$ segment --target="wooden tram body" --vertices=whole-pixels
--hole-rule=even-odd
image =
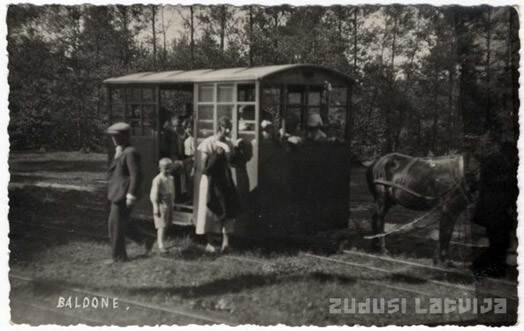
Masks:
[[[157,166],[161,153],[160,133],[166,116],[160,112],[164,107],[161,90],[178,90],[192,93],[192,106],[189,114],[193,117],[195,149],[201,141],[217,131],[217,119],[223,115],[229,116],[233,124],[231,139],[242,138],[249,148],[251,157],[245,164],[232,168],[241,204],[241,214],[237,217],[236,232],[242,235],[265,237],[307,233],[346,227],[349,216],[350,164],[349,159],[350,150],[349,139],[351,131],[351,78],[341,73],[321,66],[307,65],[279,65],[262,67],[139,73],[105,80],[108,98],[108,112],[110,123],[124,121],[132,125],[132,143],[140,153],[144,178],[142,197],[135,208],[134,218],[152,219],[152,207],[148,197],[152,180],[158,171]],[[193,180],[193,204],[175,204],[174,224],[191,225],[196,218],[200,172],[200,156],[198,150],[195,156],[196,170]],[[328,141],[311,141],[306,139],[308,115],[321,114],[325,122],[329,121],[337,132],[339,137]],[[289,143],[286,138],[263,140],[261,122],[268,118],[275,127],[293,136],[300,136],[303,140],[298,144]],[[339,92],[338,99],[329,96],[331,88]],[[114,149],[111,145],[108,158],[113,158]],[[335,109],[339,117],[334,119]]]

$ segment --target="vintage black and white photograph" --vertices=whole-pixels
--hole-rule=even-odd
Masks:
[[[13,3],[5,5],[8,96],[8,240],[9,318],[12,325],[115,326],[257,325],[262,326],[442,326],[516,326],[518,319],[518,244],[517,229],[519,109],[519,8],[515,5],[355,4],[328,5],[167,3],[47,4]]]

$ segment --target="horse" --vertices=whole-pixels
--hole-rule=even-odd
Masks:
[[[468,205],[472,203],[476,188],[477,177],[465,172],[465,163],[468,159],[468,165],[471,158],[464,155],[454,155],[438,157],[414,157],[398,153],[391,153],[378,158],[368,167],[366,175],[367,183],[374,200],[374,209],[372,217],[372,228],[375,247],[380,249],[384,253],[389,254],[386,246],[384,228],[386,215],[390,208],[396,205],[400,205],[409,209],[419,211],[438,211],[440,215],[439,239],[433,255],[433,260],[435,264],[448,262],[449,246],[456,220]]]

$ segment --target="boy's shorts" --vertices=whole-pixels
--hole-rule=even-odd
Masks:
[[[172,223],[172,216],[173,216],[172,212],[168,212],[168,208],[161,208],[161,213],[160,217],[156,216],[154,216],[154,220],[155,228],[157,229],[161,228],[165,228],[171,225]]]

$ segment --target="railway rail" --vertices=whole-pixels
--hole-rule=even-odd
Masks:
[[[395,268],[387,269],[366,264],[313,254],[305,253],[305,256],[326,262],[345,265],[354,268],[369,270],[385,274],[396,274],[416,279],[439,286],[472,293],[483,292],[476,287],[444,281],[410,276],[408,268],[412,270],[426,269],[434,274],[438,273],[444,276],[449,280],[462,280],[470,283],[476,280],[474,276],[463,271],[437,267],[409,261],[356,251],[346,251],[342,252],[348,256],[356,256],[365,258],[371,260],[379,260],[394,264]],[[393,285],[383,284],[376,281],[359,279],[359,282],[370,285],[430,297],[437,295],[437,294],[422,291],[407,287]],[[261,266],[276,266],[277,264],[266,260],[255,258],[249,258],[232,254],[220,256],[222,258],[251,264]],[[53,231],[60,231],[83,237],[95,238],[101,240],[107,240],[108,236],[102,236],[80,231],[71,230],[53,226],[41,225],[32,225],[33,226]],[[507,285],[517,287],[517,283],[510,281],[501,279],[485,278],[494,284]],[[183,260],[177,260],[178,263],[195,267],[202,267],[202,264]],[[172,258],[165,257],[161,255],[155,255],[156,259],[173,262]],[[509,295],[508,300],[516,300],[519,298],[515,295]],[[24,222],[10,220],[14,223],[22,225],[30,225]],[[483,291],[488,294],[500,295],[500,293],[494,293],[490,291]],[[399,266],[405,269],[398,269]]]
[[[471,293],[483,293],[497,296],[501,296],[501,293],[495,293],[492,291],[487,291],[480,289],[476,287],[442,281],[413,276],[407,274],[406,270],[398,269],[391,269],[393,270],[366,265],[359,263],[333,258],[312,254],[305,254],[305,255],[316,259],[347,265],[353,267],[375,271],[380,273],[389,274],[396,274],[402,276],[407,276],[415,280],[453,289],[454,289]],[[502,295],[509,300],[517,301],[519,296],[513,295]],[[438,296],[435,294],[426,293],[429,295]],[[517,286],[516,282],[514,285]]]
[[[37,304],[23,300],[10,298],[11,304],[24,307],[23,311],[25,316],[31,316],[34,321],[39,314],[38,312],[42,312],[47,315],[50,314],[57,316],[60,320],[65,317],[71,321],[63,324],[76,324],[78,323],[94,325],[104,325],[104,322],[99,319],[97,319],[90,317],[81,316],[64,311],[57,310],[56,308],[52,308],[45,306],[41,304]],[[12,307],[11,312],[15,311]],[[41,321],[36,321],[34,322],[38,323]]]
[[[335,274],[346,275],[354,274],[357,269],[357,274],[363,271],[368,274],[373,273],[384,276],[366,278],[361,276],[357,280],[358,284],[368,288],[370,293],[380,293],[386,291],[394,293],[400,297],[408,295],[417,297],[428,298],[456,295],[461,293],[465,296],[477,296],[483,294],[488,294],[497,297],[504,297],[514,306],[518,299],[516,295],[517,283],[509,280],[483,278],[495,286],[487,290],[476,286],[478,280],[472,275],[463,270],[437,267],[417,262],[351,250],[335,256],[325,256],[307,253],[302,254],[308,258],[317,260],[332,271],[336,270]],[[127,298],[118,298],[123,302],[143,310],[147,310],[157,314],[165,314],[172,320],[180,319],[191,320],[197,323],[222,323],[234,325],[233,321],[204,314],[200,311],[181,310],[143,303]],[[82,238],[101,240],[108,240],[108,236],[100,234],[100,229],[87,229],[65,228],[63,224],[52,224],[53,220],[43,220],[47,223],[24,222],[14,217],[10,217],[10,224],[22,227],[32,227],[45,230],[50,236],[54,233],[61,233]],[[260,258],[241,256],[234,253],[227,255],[220,256],[212,260],[220,263],[220,259],[227,259],[252,268],[263,268],[268,267],[266,271],[270,272],[274,269],[295,267]],[[94,325],[104,325],[112,322],[89,317],[81,317],[76,319],[67,312],[60,311],[56,312],[38,302],[32,302],[25,305],[21,302],[12,301],[14,304],[36,311],[43,311],[47,309],[50,314],[55,313],[78,322]],[[173,257],[154,254],[152,258],[171,263],[179,263],[200,270],[217,266]],[[98,214],[106,212],[106,206],[100,201],[90,201],[88,205],[72,205],[80,211]],[[417,283],[388,281],[393,276],[405,277],[417,281]],[[40,239],[46,240],[44,233],[38,233]],[[508,291],[504,287],[511,287],[516,289]],[[436,274],[443,277],[433,279]],[[19,275],[9,276],[12,280]],[[426,288],[423,284],[432,285]],[[96,293],[102,296],[106,293]],[[506,290],[504,294],[499,290]],[[425,277],[428,273],[431,277]]]

